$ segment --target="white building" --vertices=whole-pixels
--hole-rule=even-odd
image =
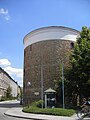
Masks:
[[[11,91],[12,89],[11,93],[13,97],[17,97],[18,93],[18,88],[20,88],[17,83],[18,82],[16,82],[11,78],[7,72],[5,72],[0,66],[0,99],[2,96],[6,96],[7,89],[10,85]]]
[[[13,81],[15,80],[10,80],[10,85],[12,92],[11,93],[13,97],[17,97],[18,93],[18,86],[17,82]]]

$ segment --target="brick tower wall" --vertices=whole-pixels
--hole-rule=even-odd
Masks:
[[[54,80],[59,80],[60,74],[60,66],[62,63],[63,61],[64,67],[68,67],[69,63],[69,56],[71,51],[71,47],[72,41],[66,40],[48,40],[44,41],[37,42],[28,46],[24,49],[24,87],[24,100],[25,104],[32,103],[34,101],[40,100],[41,99],[42,91],[42,81],[43,83],[43,91],[44,91],[50,87],[53,89],[55,88]],[[32,83],[28,86],[28,82]]]

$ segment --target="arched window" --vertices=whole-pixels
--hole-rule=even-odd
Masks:
[[[32,51],[32,45],[30,45],[30,51]]]
[[[74,43],[72,41],[70,44],[70,48],[73,49],[74,47]]]

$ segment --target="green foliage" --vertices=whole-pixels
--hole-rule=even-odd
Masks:
[[[31,104],[32,106],[41,108],[43,106],[41,105],[45,103],[41,100],[34,102]]]
[[[84,97],[82,96],[86,97],[90,96],[90,90],[87,88],[90,88],[90,28],[84,27],[82,27],[82,32],[81,30],[80,35],[77,39],[77,42],[76,43],[73,51],[71,57],[70,61],[71,61],[72,68],[70,69],[68,74],[68,78],[71,83],[71,90],[74,96],[75,94],[81,96],[79,97]]]
[[[23,112],[31,113],[40,114],[54,115],[63,116],[70,116],[74,114],[76,112],[72,109],[68,109],[58,108],[42,108],[44,109],[36,107],[37,105],[37,103],[41,102],[39,101],[40,102],[35,103],[37,102],[33,103],[33,105],[32,106],[23,108]]]
[[[79,96],[80,98],[85,97],[89,97],[90,95],[90,89],[87,88],[90,88],[90,28],[84,27],[82,27],[82,29],[79,36],[78,35],[77,41],[74,46],[74,50],[73,48],[70,58],[71,69],[70,67],[66,72],[65,67],[64,70],[64,78],[65,94],[65,105],[68,100],[68,105],[77,105],[77,97]],[[60,70],[60,79],[58,80],[54,80],[57,93],[58,93],[58,97],[57,98],[62,98],[62,76],[61,67]],[[59,100],[59,105],[60,103],[60,99]],[[61,102],[62,104],[62,101]]]
[[[6,98],[7,97],[8,98],[12,98],[11,90],[12,92],[12,90],[10,86],[7,88]]]
[[[56,106],[58,107],[62,107],[62,101],[63,103],[62,98],[62,92],[63,94],[62,87],[62,65],[60,65],[60,71],[59,80],[54,80],[55,85],[56,97]],[[68,98],[70,97],[69,93],[70,93],[69,89],[71,86],[70,87],[70,82],[67,78],[66,80],[66,76],[67,72],[65,67],[63,65],[64,69],[64,72],[63,70],[64,76],[63,75],[64,79],[63,77],[64,81],[64,91],[65,95],[64,93],[65,97],[69,97]],[[67,104],[68,105],[66,98],[64,102],[65,102],[65,106]]]
[[[24,96],[23,95],[23,90],[20,86],[20,97]]]
[[[10,100],[14,100],[16,98],[12,97],[8,98],[4,96],[2,96],[0,101],[5,101]]]
[[[0,101],[5,101],[6,99],[6,97],[2,96]]]

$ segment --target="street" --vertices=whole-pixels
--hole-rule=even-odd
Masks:
[[[20,101],[16,101],[18,100],[14,101],[10,101],[0,102],[0,120],[13,120],[11,119],[16,120],[29,120],[27,119],[32,120],[36,120],[36,119],[40,120],[38,119],[42,120],[40,119],[45,120],[45,119],[48,120],[80,120],[78,119],[76,114],[70,117],[64,116],[58,116],[46,115],[42,115],[34,114],[36,115],[32,114],[24,113],[22,111],[22,106],[20,105]],[[84,118],[84,120],[90,120],[89,118]],[[15,117],[10,117],[12,116],[17,116]],[[10,116],[7,116],[8,115]],[[22,118],[19,118],[20,117]]]
[[[21,107],[20,106],[19,102],[20,103],[19,101],[6,101],[4,102],[0,102],[0,120],[13,120],[11,119],[16,120],[29,120],[27,119],[19,118],[13,117],[7,116],[3,114],[11,108],[17,107]]]

